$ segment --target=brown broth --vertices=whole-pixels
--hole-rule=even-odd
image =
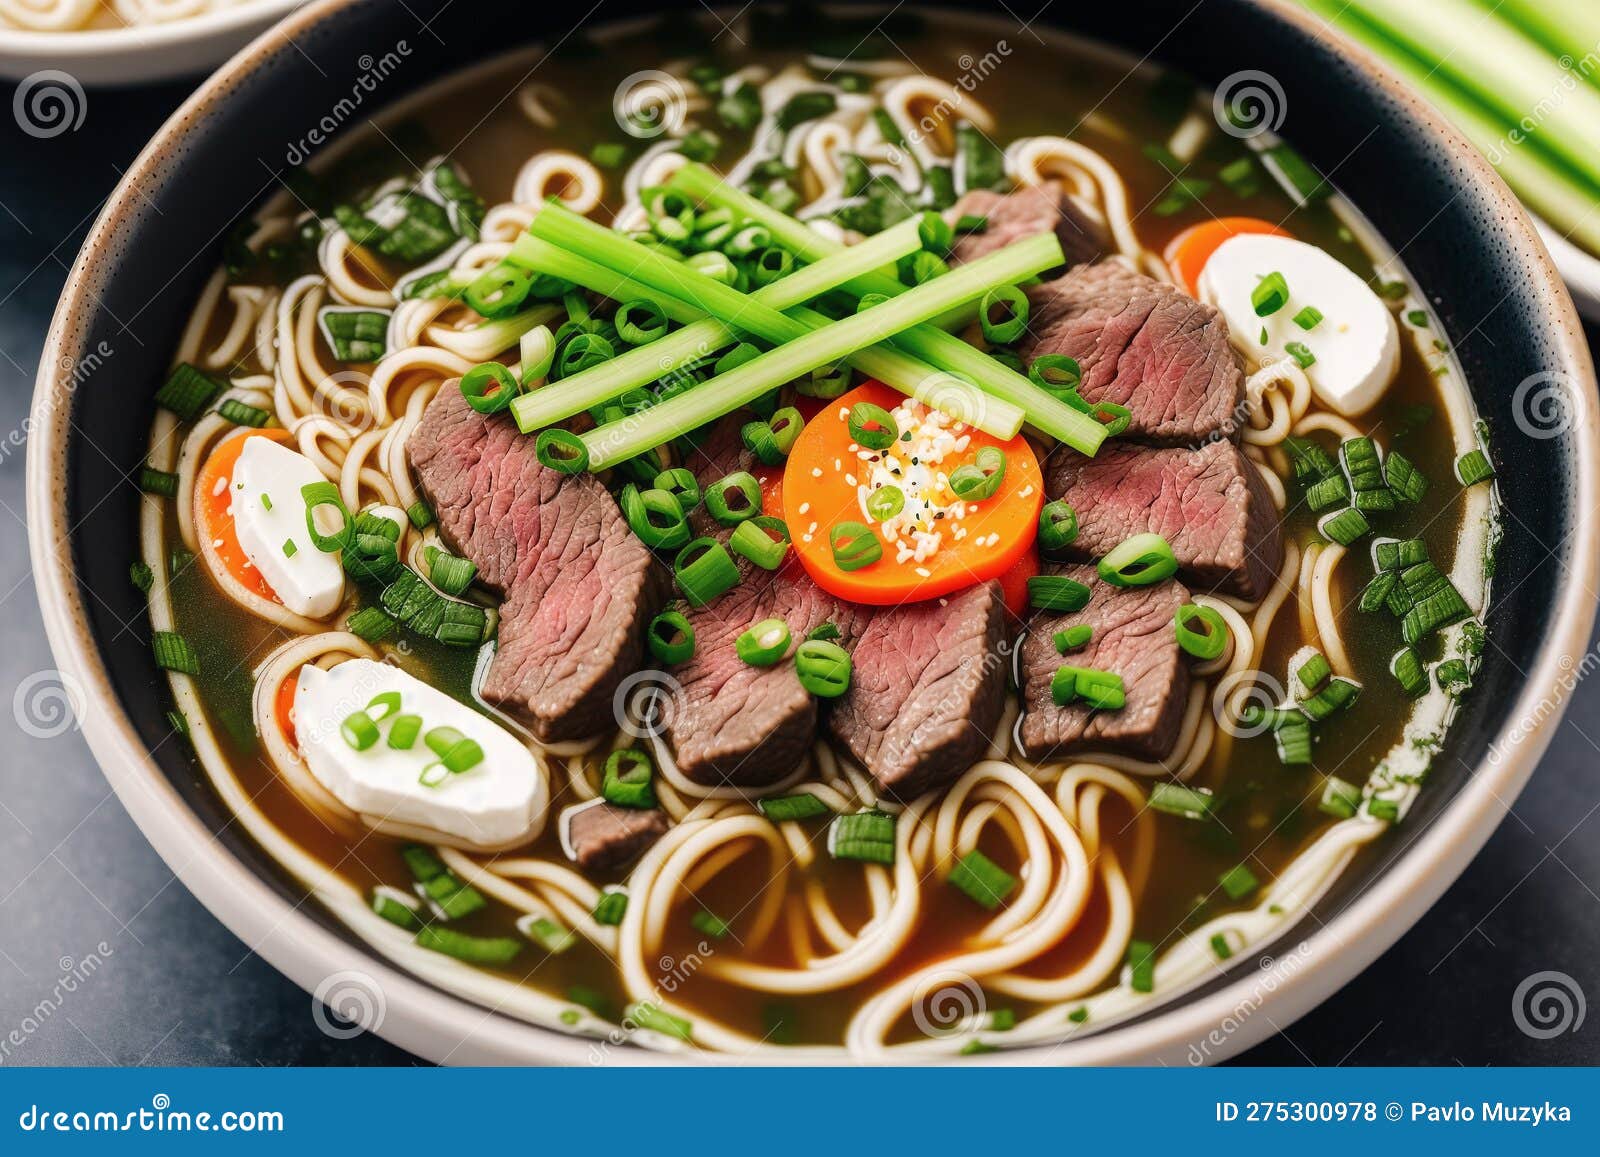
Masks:
[[[1372,692],[1320,729],[1314,769],[1280,767],[1270,737],[1236,740],[1226,760],[1214,757],[1192,781],[1222,798],[1218,825],[1156,814],[1157,844],[1151,877],[1138,902],[1135,936],[1159,945],[1234,904],[1216,887],[1219,874],[1244,861],[1265,885],[1333,821],[1316,809],[1324,772],[1359,783],[1401,738],[1406,717],[1387,671],[1399,632],[1387,615],[1362,615],[1352,605],[1367,564],[1340,569],[1340,624],[1355,670]],[[1042,46],[1012,42],[1003,64],[973,91],[1001,124],[1000,140],[1082,127],[1077,137],[1106,156],[1126,180],[1143,242],[1158,253],[1182,229],[1215,216],[1246,215],[1275,220],[1370,278],[1373,264],[1324,203],[1300,210],[1263,172],[1257,192],[1244,197],[1215,182],[1203,200],[1165,216],[1156,211],[1170,176],[1144,146],[1167,140],[1182,114],[1163,108],[1168,85],[1147,71],[1128,78],[1120,61],[1098,54]],[[199,651],[210,720],[247,789],[289,837],[363,890],[380,881],[404,888],[410,883],[394,841],[374,834],[352,843],[322,827],[277,780],[255,741],[250,715],[251,667],[285,636],[232,607],[194,566],[173,585],[179,624]],[[984,923],[987,915],[954,889],[934,880],[925,884],[919,931],[888,972],[853,988],[814,997],[777,998],[713,981],[700,966],[718,953],[739,953],[739,920],[725,940],[708,939],[687,924],[697,903],[724,915],[746,911],[765,878],[758,872],[725,872],[685,906],[660,955],[675,1000],[760,1037],[771,1031],[775,1006],[783,1006],[783,1040],[836,1044],[858,1003],[889,980],[953,953]],[[629,143],[612,120],[609,93],[630,72],[660,65],[660,52],[647,35],[610,45],[602,57],[548,59],[535,74],[540,83],[569,96],[555,131],[535,130],[508,95],[527,69],[520,62],[483,77],[424,110],[416,126],[441,150],[450,150],[490,205],[508,198],[515,170],[537,149],[559,145],[585,155],[598,140]],[[1409,341],[1403,341],[1404,360],[1397,384],[1362,424],[1414,460],[1433,484],[1420,506],[1384,520],[1380,534],[1424,537],[1438,559],[1451,558],[1461,521],[1461,490],[1453,483],[1451,437],[1442,413],[1438,381]],[[576,982],[601,991],[619,1011],[625,998],[613,969],[598,951],[584,942],[558,957],[528,951],[511,974],[557,994]],[[472,654],[415,641],[399,663],[466,702]],[[900,42],[930,74],[956,76],[955,57],[989,43],[977,27]],[[867,914],[858,865],[831,862],[824,852],[808,875],[824,881],[843,920],[863,921]],[[1066,969],[1095,944],[1106,916],[1105,897],[1097,896],[1081,928],[1026,971],[1039,976]],[[1278,614],[1263,667],[1280,676],[1300,640],[1292,601]],[[1189,171],[1209,179],[1226,163],[1251,155],[1242,142],[1215,132]],[[507,910],[495,905],[461,923],[462,931],[516,935]],[[1315,518],[1303,509],[1291,514],[1286,533],[1301,543],[1316,541]],[[781,925],[760,957],[767,964],[792,965]],[[553,824],[531,852],[560,860]],[[1022,869],[998,846],[989,852],[1013,873]],[[1111,825],[1112,846],[1119,846],[1127,826]],[[1440,413],[1418,424],[1420,406]],[[790,887],[797,891],[806,874],[794,871]],[[373,148],[378,157],[394,149],[380,141]],[[767,854],[752,848],[751,864]]]

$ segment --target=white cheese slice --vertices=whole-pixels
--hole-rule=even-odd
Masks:
[[[228,485],[231,493],[231,511],[240,547],[287,609],[309,618],[322,619],[337,611],[343,599],[344,577],[338,552],[324,553],[313,544],[306,525],[306,507],[301,488],[326,480],[308,458],[268,437],[247,437]]]
[[[365,817],[433,829],[476,847],[498,848],[532,836],[540,827],[549,795],[545,769],[522,742],[487,717],[392,664],[353,658],[326,671],[310,664],[299,671],[293,719],[300,752],[313,776],[344,804]],[[389,745],[394,715],[378,720],[379,739],[364,750],[357,750],[342,736],[342,724],[353,712],[365,710],[375,696],[387,692],[400,693],[400,713],[420,715],[423,729],[409,749],[400,750]],[[466,771],[445,775],[437,787],[422,783],[422,772],[440,758],[425,742],[428,732],[439,727],[453,728],[482,747],[483,760]]]
[[[1398,370],[1400,351],[1398,327],[1390,310],[1359,276],[1318,247],[1290,238],[1266,234],[1245,234],[1232,237],[1217,248],[1203,268],[1198,285],[1199,297],[1219,309],[1237,339],[1257,350],[1260,361],[1289,357],[1288,343],[1301,343],[1316,360],[1304,370],[1319,401],[1345,416],[1356,416],[1369,408],[1382,396]],[[1263,276],[1281,272],[1289,291],[1288,304],[1266,317],[1257,316],[1251,297]],[[1308,306],[1322,313],[1322,320],[1308,331],[1293,320]],[[1259,342],[1264,329],[1267,342]]]

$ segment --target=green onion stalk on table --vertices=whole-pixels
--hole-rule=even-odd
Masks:
[[[1335,29],[1372,51],[1424,96],[1434,103],[1498,170],[1529,207],[1574,243],[1600,256],[1600,4],[1586,0],[1305,0],[1301,3]]]

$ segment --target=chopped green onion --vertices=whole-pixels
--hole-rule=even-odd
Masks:
[[[1390,671],[1408,696],[1416,697],[1427,689],[1428,679],[1420,658],[1415,650],[1408,646],[1396,651],[1390,661]]]
[[[1470,616],[1471,610],[1451,581],[1430,562],[1424,562],[1401,571],[1401,583],[1411,604],[1402,617],[1402,638],[1407,645],[1413,645],[1438,629]]]
[[[1304,765],[1311,763],[1312,747],[1312,734],[1309,722],[1299,712],[1283,718],[1273,730],[1273,734],[1276,751],[1280,763],[1286,766]]]
[[[1076,395],[1082,376],[1080,365],[1074,357],[1057,354],[1045,354],[1035,358],[1028,368],[1028,376],[1037,385],[1059,398],[1065,395]]]
[[[987,292],[981,300],[979,311],[980,327],[985,341],[992,345],[1007,345],[1018,340],[1026,332],[1030,311],[1028,298],[1022,290],[1014,286],[1001,286]]]
[[[408,750],[412,749],[423,728],[423,721],[420,715],[407,713],[396,716],[390,726],[386,744],[391,748],[397,750]]]
[[[1407,569],[1429,561],[1426,543],[1420,539],[1380,539],[1373,544],[1373,559],[1375,568],[1380,571],[1394,571]]]
[[[1140,940],[1131,940],[1127,952],[1127,962],[1129,970],[1129,986],[1134,992],[1151,993],[1154,987],[1154,969],[1156,954],[1155,946],[1149,942]]]
[[[1202,661],[1211,661],[1220,657],[1227,648],[1231,635],[1223,616],[1213,608],[1196,604],[1185,604],[1176,609],[1174,621],[1176,638],[1181,649],[1187,654]]]
[[[1016,877],[999,866],[980,851],[974,849],[960,859],[946,877],[946,881],[987,911],[994,911],[1016,886]]]
[[[375,722],[382,722],[399,711],[401,704],[401,694],[397,691],[390,691],[377,694],[369,702],[365,711]]]
[[[592,912],[592,916],[596,923],[605,926],[616,926],[621,924],[627,911],[629,897],[625,891],[613,888],[603,891]]]
[[[689,523],[677,498],[667,491],[654,489],[642,491],[632,482],[624,486],[619,496],[619,505],[624,518],[635,535],[648,546],[655,549],[676,549],[686,544],[693,536]]]
[[[1358,603],[1358,609],[1365,613],[1372,613],[1385,608],[1393,588],[1400,581],[1397,573],[1380,571],[1363,590]]]
[[[1313,512],[1323,512],[1334,506],[1342,506],[1351,501],[1351,494],[1347,483],[1342,474],[1335,474],[1326,478],[1320,479],[1306,488],[1305,495],[1307,504]]]
[[[1292,320],[1300,329],[1308,332],[1314,330],[1324,318],[1323,314],[1313,306],[1305,306],[1295,314]]]
[[[1065,501],[1056,500],[1046,504],[1042,509],[1039,518],[1038,542],[1044,551],[1062,550],[1076,540],[1079,528],[1076,513],[1073,507]]]
[[[1398,803],[1392,800],[1377,798],[1372,798],[1367,805],[1367,812],[1372,818],[1391,823],[1398,822],[1400,816]]]
[[[1385,481],[1380,458],[1376,445],[1370,437],[1363,436],[1344,440],[1340,447],[1341,464],[1352,488],[1354,508],[1362,512],[1393,509],[1396,501]]]
[[[1303,369],[1309,368],[1317,362],[1315,355],[1305,343],[1298,341],[1285,342],[1284,351]]]
[[[342,362],[376,362],[385,355],[390,314],[384,311],[335,306],[322,309],[318,315],[319,326],[336,359]]]
[[[767,571],[776,570],[783,562],[789,550],[790,538],[786,525],[776,517],[759,515],[737,525],[727,544],[736,553]]]
[[[477,573],[477,566],[469,560],[453,555],[441,550],[435,550],[432,555],[430,565],[430,578],[434,586],[446,595],[459,596],[470,586]]]
[[[1470,688],[1472,678],[1471,667],[1462,659],[1450,659],[1438,663],[1434,669],[1434,675],[1440,689],[1453,697],[1458,697]]]
[[[889,520],[902,512],[905,501],[904,493],[900,487],[889,484],[881,486],[870,493],[866,501],[866,511],[870,518],[880,523]]]
[[[254,428],[264,427],[273,415],[265,409],[248,405],[234,398],[225,398],[218,407],[218,414],[225,419],[238,425]]]
[[[654,769],[650,754],[641,748],[629,748],[612,751],[604,762],[601,794],[609,803],[625,808],[647,810],[657,807],[657,800],[651,783]]]
[[[1357,540],[1371,531],[1371,526],[1361,511],[1354,507],[1348,507],[1337,511],[1323,515],[1319,520],[1317,525],[1319,533],[1329,540],[1348,547],[1354,544]]]
[[[1098,562],[1097,572],[1104,581],[1120,587],[1153,585],[1177,574],[1178,564],[1171,546],[1161,534],[1147,532],[1127,538]]]
[[[725,526],[732,526],[760,514],[762,499],[760,485],[753,475],[745,471],[738,471],[723,477],[706,489],[704,499],[707,512],[719,523]]]
[[[851,407],[848,416],[848,428],[851,439],[868,450],[883,451],[892,446],[899,437],[899,432],[893,417],[885,410],[871,403],[861,402]]]
[[[1059,707],[1065,707],[1079,699],[1095,710],[1121,710],[1125,705],[1125,689],[1122,677],[1114,673],[1096,669],[1070,666],[1062,666],[1053,674],[1051,686],[1052,701]]]
[[[808,638],[798,646],[795,656],[795,670],[802,687],[811,694],[821,698],[837,698],[849,689],[852,671],[852,662],[847,652],[835,643],[822,638]]]
[[[844,521],[831,528],[829,532],[830,547],[835,565],[844,571],[850,572],[862,569],[875,563],[881,559],[883,551],[882,545],[870,528],[860,522]]]
[[[1252,306],[1257,316],[1264,317],[1270,316],[1280,310],[1288,303],[1289,291],[1285,278],[1281,272],[1274,271],[1261,278],[1252,291],[1251,298]]]
[[[180,477],[175,473],[160,471],[146,466],[141,468],[139,478],[140,489],[145,492],[171,498],[176,496]]]
[[[692,472],[685,468],[679,467],[663,471],[657,474],[653,482],[653,488],[667,492],[675,498],[681,511],[686,515],[696,508],[701,502],[701,492],[697,481]]]
[[[373,746],[379,738],[379,732],[374,720],[366,711],[360,710],[348,714],[340,724],[340,734],[348,746],[357,751],[363,751]]]
[[[1413,504],[1421,501],[1428,488],[1428,480],[1407,457],[1397,452],[1390,452],[1384,462],[1385,483],[1401,500]]]
[[[162,669],[192,676],[199,675],[198,659],[192,647],[184,636],[176,632],[156,631],[151,635],[155,662]]]
[[[1256,891],[1259,886],[1259,880],[1245,864],[1238,864],[1218,876],[1218,883],[1229,898],[1238,901]]]
[[[1325,686],[1310,696],[1299,701],[1298,706],[1314,722],[1323,720],[1353,703],[1360,693],[1361,683],[1342,677],[1336,676],[1329,679]]]
[[[810,793],[800,793],[795,795],[763,798],[757,801],[757,805],[765,817],[774,822],[795,822],[831,814],[831,809],[815,795]]]
[[[463,396],[477,413],[492,414],[508,408],[518,394],[518,384],[508,367],[499,362],[492,361],[473,366],[460,379],[459,387]]]
[[[371,910],[385,920],[409,931],[415,932],[422,927],[422,922],[412,901],[402,898],[402,894],[391,888],[381,886],[373,890],[370,901]]]
[[[828,835],[828,848],[831,858],[888,865],[895,861],[896,822],[894,817],[876,810],[836,816],[830,825]]]
[[[811,630],[806,636],[808,640],[835,641],[842,637],[842,633],[836,624],[829,622],[824,622]]]
[[[686,1041],[692,1040],[692,1021],[667,1013],[652,1003],[643,1002],[630,1005],[625,1012],[624,1021],[630,1021],[639,1028]]]
[[[1225,933],[1220,932],[1213,935],[1210,939],[1210,945],[1215,956],[1220,960],[1227,960],[1233,955],[1233,951]]]
[[[713,939],[722,939],[726,937],[731,929],[729,923],[708,910],[702,908],[691,917],[690,922],[692,928]]]
[[[769,667],[780,661],[786,653],[791,639],[791,634],[786,622],[780,618],[770,618],[757,623],[737,637],[735,644],[735,651],[739,658],[748,665],[759,667]]]
[[[1329,196],[1333,190],[1327,181],[1288,144],[1277,144],[1263,150],[1261,157],[1268,168],[1301,207],[1306,206]]]
[[[963,214],[956,222],[953,228],[954,233],[962,235],[972,235],[981,234],[987,231],[989,224],[989,218],[985,215]]]
[[[702,607],[738,584],[740,577],[738,569],[723,544],[711,537],[701,537],[690,542],[680,550],[674,561],[674,578],[692,607]]]
[[[318,550],[327,553],[341,550],[349,544],[354,532],[353,520],[340,495],[337,487],[331,482],[324,481],[304,485],[300,491],[306,507],[305,521],[309,537]],[[339,516],[340,524],[337,530],[325,535],[317,525],[317,511],[323,508],[331,509]]]
[[[131,582],[140,593],[148,595],[154,584],[154,574],[151,568],[142,561],[136,561],[130,565],[129,573]]]
[[[165,383],[157,391],[154,398],[157,405],[175,414],[183,421],[192,421],[208,408],[223,390],[223,386],[214,379],[188,363],[181,363],[174,367]]]
[[[631,346],[644,345],[664,337],[668,331],[669,321],[661,306],[650,300],[637,300],[625,303],[618,308],[614,320],[619,336]]]
[[[1352,818],[1359,809],[1361,801],[1361,789],[1338,777],[1328,776],[1318,806],[1320,811],[1341,819]]]
[[[678,611],[668,610],[657,615],[650,623],[646,637],[648,648],[658,661],[671,665],[686,662],[695,652],[695,632],[687,617]]]
[[[1029,606],[1037,610],[1071,613],[1081,610],[1088,604],[1092,592],[1088,586],[1066,576],[1044,575],[1031,577],[1027,581],[1027,587]]]
[[[416,943],[420,947],[446,955],[470,964],[493,966],[509,965],[522,950],[524,942],[510,937],[478,937],[459,932],[451,928],[431,924],[421,928],[416,937]]]
[[[551,955],[556,955],[566,951],[576,943],[578,938],[576,933],[566,928],[550,917],[530,914],[518,920],[517,925],[518,929],[531,940],[537,943]]]
[[[996,446],[984,446],[978,450],[972,463],[960,465],[949,476],[949,487],[961,501],[974,503],[989,499],[997,492],[1005,476],[1007,461],[1004,452]]]
[[[589,468],[590,457],[587,445],[582,439],[563,429],[551,428],[539,432],[536,441],[536,455],[540,464],[564,474],[578,474]]]
[[[1480,449],[1473,449],[1455,459],[1454,470],[1458,481],[1464,488],[1495,477],[1495,472],[1486,454]]]
[[[1162,781],[1152,785],[1149,797],[1149,806],[1154,810],[1188,819],[1198,820],[1210,818],[1216,805],[1216,797],[1209,790],[1192,788],[1182,784]]]
[[[1056,650],[1063,655],[1082,650],[1092,640],[1093,628],[1088,624],[1078,624],[1056,632],[1052,638]]]
[[[426,501],[419,499],[410,506],[407,511],[407,517],[415,528],[421,530],[432,524],[434,520],[434,514],[432,508]]]

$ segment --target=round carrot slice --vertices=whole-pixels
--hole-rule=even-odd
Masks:
[[[1232,237],[1244,234],[1270,234],[1288,237],[1288,232],[1269,221],[1248,217],[1223,217],[1195,225],[1178,234],[1169,244],[1164,253],[1164,259],[1182,288],[1192,295],[1196,293],[1201,271],[1215,250]]]
[[[274,702],[275,717],[284,736],[291,748],[298,751],[297,733],[295,727],[294,710],[300,667],[296,667],[280,684]]]
[[[1036,550],[1028,550],[1008,569],[998,577],[1007,609],[1020,619],[1026,617],[1029,605],[1029,600],[1027,584],[1028,580],[1039,575],[1041,570]]]
[[[215,446],[197,474],[194,492],[194,514],[197,533],[227,572],[247,590],[271,601],[281,602],[259,571],[249,560],[239,541],[231,509],[234,499],[229,483],[247,438],[266,437],[286,443],[290,436],[288,431],[275,428],[244,428],[230,435]]]
[[[783,476],[781,503],[796,555],[815,583],[837,596],[862,604],[885,605],[936,598],[1002,575],[1031,553],[1044,493],[1039,465],[1024,436],[1002,441],[971,427],[952,423],[948,431],[962,440],[937,462],[921,461],[916,452],[918,441],[897,440],[886,450],[874,451],[855,443],[847,419],[852,406],[865,402],[892,413],[907,400],[894,389],[870,381],[838,399],[808,422],[792,449]],[[991,496],[960,503],[946,481],[961,467],[973,465],[979,451],[993,448],[1005,454],[1005,469],[997,488]],[[858,569],[841,568],[830,544],[830,531],[844,523],[865,523],[883,549],[880,559]],[[888,468],[890,456],[904,481],[902,516],[879,519],[866,510],[875,467]],[[910,548],[913,517],[925,532],[939,535],[939,545],[922,560],[899,560],[902,544]],[[924,509],[914,496],[919,490],[932,504]]]

